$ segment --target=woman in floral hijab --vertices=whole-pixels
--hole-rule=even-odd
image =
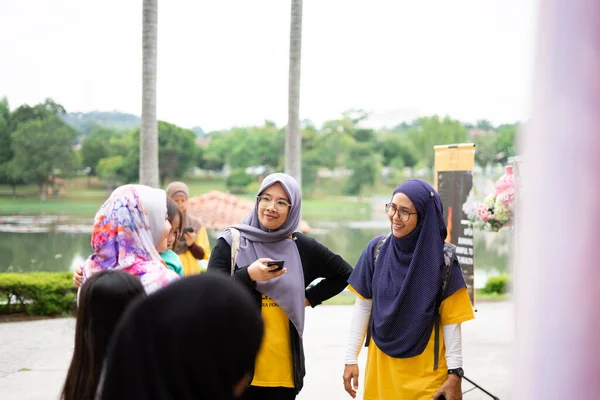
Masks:
[[[95,218],[91,241],[94,252],[81,267],[84,281],[96,272],[104,270],[121,270],[139,277],[147,293],[151,293],[178,279],[178,275],[166,267],[159,254],[167,245],[166,240],[171,227],[166,218],[166,195],[165,191],[142,185],[125,185],[116,189],[98,211]]]

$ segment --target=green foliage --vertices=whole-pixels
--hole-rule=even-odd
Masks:
[[[79,159],[71,148],[75,138],[74,131],[60,120],[59,116],[65,113],[64,108],[50,99],[32,107],[28,105],[22,105],[11,113],[8,106],[8,102],[5,98],[0,101],[0,183],[8,184],[13,187],[13,193],[16,193],[16,185],[30,182],[38,184],[41,189],[51,175],[69,175],[79,163]]]
[[[67,175],[71,173],[75,165],[75,160],[72,145],[75,138],[75,131],[56,116],[52,116],[41,119],[34,119],[19,124],[17,130],[12,133],[12,149],[14,153],[13,166],[14,170],[18,172],[18,176],[25,181],[37,183],[39,185],[46,184],[50,175]]]
[[[350,148],[347,167],[353,171],[352,176],[347,179],[344,186],[343,193],[349,195],[360,195],[364,186],[371,186],[375,183],[375,179],[377,174],[377,159],[369,143],[357,143]]]
[[[475,137],[473,140],[476,149],[475,154],[475,162],[480,166],[484,167],[491,163],[495,162],[497,153],[497,135],[494,131],[490,133],[483,133]]]
[[[516,155],[517,132],[520,128],[520,124],[511,124],[509,125],[502,125],[498,127],[498,139],[497,143],[498,155],[498,161],[502,163],[507,163],[508,157]]]
[[[209,170],[221,170],[226,163],[233,169],[244,169],[248,167],[265,166],[273,170],[278,169],[282,163],[282,155],[284,151],[284,139],[285,131],[276,127],[272,122],[266,121],[262,127],[236,127],[228,131],[211,133],[212,140],[205,151],[204,160],[204,167]]]
[[[355,129],[352,133],[353,138],[358,142],[369,143],[374,143],[376,140],[376,135],[374,130],[370,129]]]
[[[58,117],[66,112],[63,106],[54,102],[52,99],[47,98],[44,102],[32,107],[27,105],[23,105],[14,110],[11,116],[11,131],[15,131],[19,126],[20,124],[35,120],[42,120],[51,117]]]
[[[507,293],[510,283],[510,277],[507,275],[498,275],[488,279],[483,290],[484,293],[489,294],[502,294]]]
[[[6,273],[0,274],[0,298],[4,304],[0,304],[0,314],[23,313],[30,315],[61,315],[73,313],[76,307],[76,299],[77,289],[72,285],[72,273],[57,273],[39,272],[37,273]]]
[[[318,168],[320,164],[320,159],[318,155],[315,151],[308,151],[302,154],[302,187],[303,195],[308,196],[311,194],[315,187],[318,176]]]
[[[475,160],[478,165],[484,167],[492,163],[500,163],[505,164],[510,156],[516,155],[516,148],[517,132],[520,127],[520,124],[506,124],[498,127],[497,130],[489,130],[476,136],[473,141],[476,145]]]
[[[484,131],[493,130],[494,128],[490,121],[483,119],[479,120],[477,120],[477,124],[476,125],[477,129],[484,130]]]
[[[5,97],[0,100],[0,166],[5,163],[11,160],[13,156],[11,146],[11,132],[10,128],[11,122],[11,116],[8,101]]]
[[[237,194],[246,194],[247,192],[248,185],[253,182],[254,178],[250,175],[245,173],[244,169],[236,169],[231,172],[226,181],[226,186],[232,193]]]
[[[121,155],[112,156],[103,158],[98,162],[97,169],[98,176],[102,178],[110,181],[114,181],[118,182],[126,173],[125,168],[126,164],[124,159]]]
[[[382,164],[385,166],[391,166],[397,168],[401,165],[401,167],[411,167],[415,165],[417,161],[415,148],[409,141],[405,133],[395,132],[388,135],[379,143],[377,147],[382,156]]]
[[[196,148],[195,161],[195,166],[201,169],[206,169],[205,166],[205,153],[206,149],[202,147],[197,146]]]
[[[441,119],[437,116],[429,117],[419,118],[416,124],[409,128],[407,139],[414,145],[418,160],[423,161],[423,165],[429,168],[433,168],[434,154],[433,147],[436,145],[442,145],[460,143],[466,143],[469,139],[468,131],[459,121],[453,120],[448,117]]]
[[[318,156],[321,160],[321,165],[329,169],[333,169],[347,164],[349,149],[357,142],[353,135],[355,127],[351,120],[347,119],[340,120],[326,121],[323,125],[321,132],[316,141],[315,150]]]
[[[0,102],[0,183],[12,185],[14,194],[17,184],[23,183],[23,179],[20,178],[18,172],[15,168],[14,162],[12,162],[14,155],[12,148],[12,139],[11,135],[12,131],[11,115],[7,98],[3,98]]]
[[[163,121],[159,121],[158,126],[159,152],[159,174],[161,182],[170,181],[181,178],[188,169],[195,165],[197,156],[195,140],[195,134],[191,131]]]
[[[112,138],[120,136],[122,133],[115,130],[102,127],[98,127],[85,138],[81,147],[82,166],[90,168],[90,174],[95,176],[97,173],[97,168],[100,160],[104,158],[112,155],[110,144]]]
[[[90,142],[89,146],[92,148],[97,147],[104,157],[98,160],[97,165],[98,174],[103,177],[108,177],[122,183],[137,182],[139,178],[139,148],[140,132],[139,128],[134,131],[123,135],[117,131],[102,129],[94,132],[84,143]],[[185,172],[191,167],[196,165],[198,156],[194,133],[188,130],[163,121],[158,121],[159,156],[159,175],[162,183],[182,178]],[[88,166],[94,162],[95,158],[93,154],[87,156]],[[103,150],[100,142],[108,143]]]

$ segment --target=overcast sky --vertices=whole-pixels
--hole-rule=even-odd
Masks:
[[[304,0],[301,93],[301,116],[317,123],[336,118],[347,108],[362,108],[373,111],[373,124],[393,124],[422,115],[446,115],[467,122],[488,118],[495,124],[527,119],[529,110],[538,3],[534,0]],[[169,0],[159,2],[158,45],[158,118],[186,127],[200,126],[207,131],[239,125],[261,124],[267,118],[282,126],[287,120],[287,98],[290,0]],[[141,111],[141,60],[142,0],[0,0],[0,96],[7,96],[12,109],[24,103],[35,104],[50,96],[69,111],[116,110],[139,115]]]

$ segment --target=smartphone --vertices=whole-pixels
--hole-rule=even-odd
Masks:
[[[182,230],[182,234],[188,233],[192,233],[194,232],[194,228],[190,227],[186,227]]]
[[[278,267],[269,271],[270,272],[275,272],[280,271],[283,269],[284,265],[284,260],[272,260],[266,262],[266,266],[272,266],[277,265]]]

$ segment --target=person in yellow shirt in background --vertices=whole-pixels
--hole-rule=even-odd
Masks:
[[[174,246],[174,251],[180,258],[183,268],[184,276],[196,274],[201,272],[199,260],[208,260],[210,256],[210,246],[207,231],[200,220],[187,212],[187,205],[189,197],[189,188],[184,182],[172,182],[166,187],[167,197],[175,202],[183,215],[182,234],[179,240]]]
[[[442,285],[445,265],[444,242],[447,232],[444,220],[442,203],[438,193],[426,182],[415,179],[406,181],[396,188],[390,203],[385,206],[391,225],[391,232],[382,243],[382,236],[374,238],[363,252],[349,280],[350,289],[357,294],[352,320],[343,376],[345,390],[355,399],[357,393],[359,372],[357,359],[366,334],[370,329],[364,388],[364,400],[390,400],[405,399],[416,400],[435,399],[462,400],[461,384],[464,373],[462,369],[461,323],[474,318],[473,312],[459,262],[454,254],[446,288],[442,292]],[[375,261],[375,251],[379,243],[378,253]]]
[[[241,223],[225,230],[217,241],[210,258],[208,270],[226,274],[249,289],[257,308],[261,310],[265,326],[265,335],[257,357],[249,388],[240,399],[244,400],[293,400],[302,388],[305,371],[303,340],[305,306],[315,307],[344,290],[352,270],[351,266],[339,256],[312,238],[296,231],[300,221],[301,207],[301,194],[298,182],[288,174],[274,173],[264,179],[258,193],[255,207]],[[232,245],[238,251],[236,261],[232,268]],[[239,232],[239,246],[234,245],[233,235],[235,231]],[[284,261],[283,268],[276,265],[270,265],[270,261]],[[324,278],[314,286],[308,287],[317,278]],[[244,336],[245,332],[240,331],[236,335]]]

